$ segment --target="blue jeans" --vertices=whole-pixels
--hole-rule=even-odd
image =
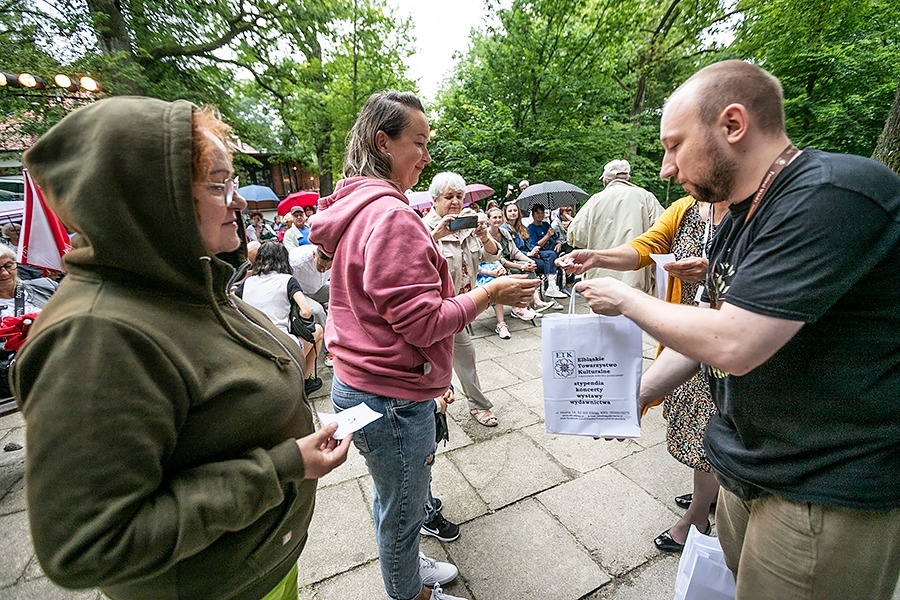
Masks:
[[[410,600],[416,598],[424,586],[419,571],[419,532],[425,518],[424,506],[429,496],[431,469],[436,451],[433,398],[415,402],[380,396],[355,389],[343,383],[335,375],[332,385],[332,401],[337,412],[364,403],[383,416],[353,434],[353,442],[364,458],[374,484],[373,511],[377,545],[383,581],[387,595],[396,600]]]
[[[557,252],[550,250],[541,250],[537,256],[532,258],[535,262],[537,266],[537,272],[545,274],[549,276],[555,276],[557,270],[554,262],[558,256]]]

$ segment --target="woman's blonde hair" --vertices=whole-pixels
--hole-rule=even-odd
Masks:
[[[521,213],[517,204],[513,202],[504,205],[503,209],[503,216],[504,222],[524,239],[528,238],[528,233],[522,222]],[[513,221],[510,221],[507,216],[507,208],[513,205],[516,209],[517,215]]]
[[[377,148],[375,135],[382,130],[390,139],[396,139],[412,121],[410,111],[414,110],[424,113],[424,107],[415,94],[409,92],[389,91],[381,91],[373,94],[368,98],[347,137],[347,149],[343,164],[343,177],[366,176],[391,181],[399,186],[399,182],[393,182],[391,178],[392,159]]]

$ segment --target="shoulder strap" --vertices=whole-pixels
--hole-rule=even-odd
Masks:
[[[24,299],[24,288],[21,284],[17,284],[15,293],[14,316],[22,316],[24,313],[24,308],[25,304]]]

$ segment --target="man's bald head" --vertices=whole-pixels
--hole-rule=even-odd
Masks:
[[[683,102],[696,106],[697,116],[702,124],[710,126],[715,123],[725,108],[732,104],[741,104],[746,108],[761,132],[769,134],[778,134],[785,133],[785,118],[783,104],[783,89],[778,79],[759,67],[740,60],[726,60],[708,66],[694,74],[672,94],[666,105]]]

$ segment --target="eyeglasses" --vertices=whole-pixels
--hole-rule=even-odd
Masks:
[[[218,182],[204,182],[205,185],[224,191],[225,207],[231,207],[233,201],[235,186],[235,178],[232,177],[220,183]]]
[[[17,264],[13,262],[12,262],[1,265],[0,264],[0,269],[6,270],[9,274],[10,273],[14,272],[17,268]]]

